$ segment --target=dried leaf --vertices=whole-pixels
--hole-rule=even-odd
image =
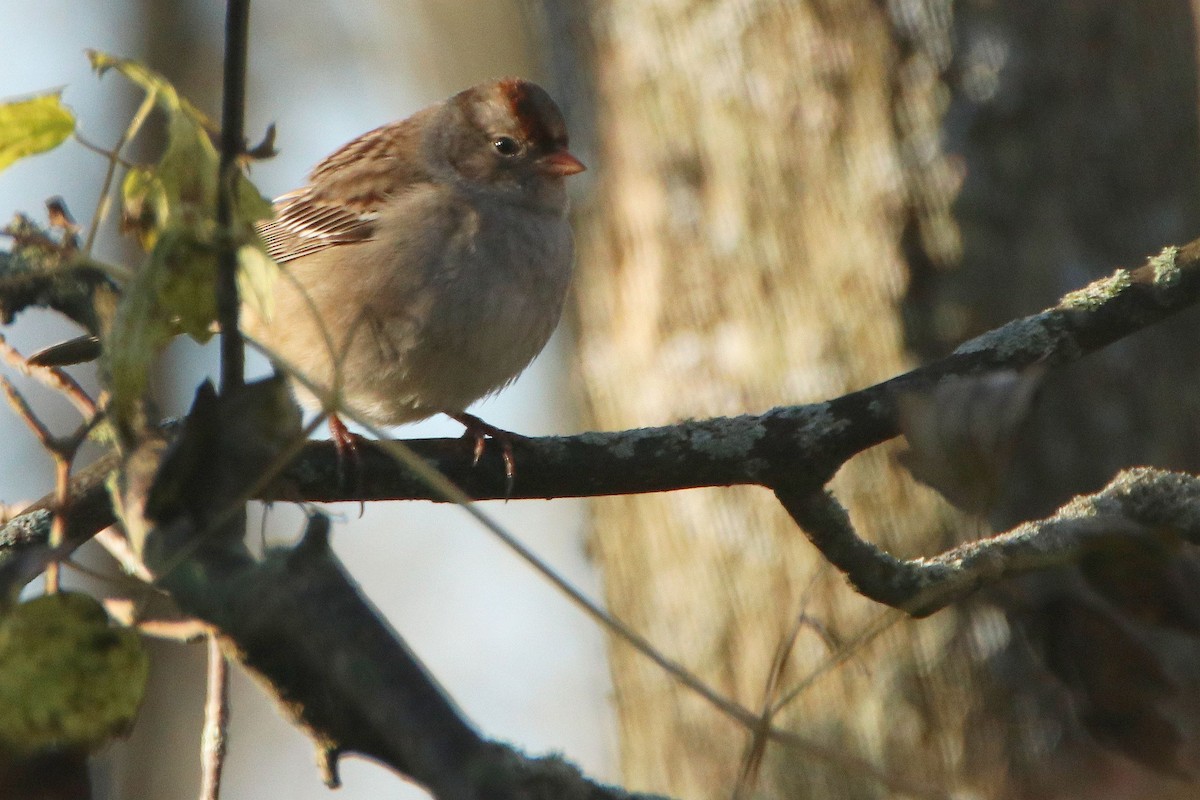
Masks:
[[[1103,605],[1063,597],[1041,609],[1039,617],[1043,650],[1048,668],[1072,691],[1078,705],[1080,719],[1095,739],[1158,772],[1179,776],[1186,774],[1181,757],[1182,734],[1177,723],[1169,717],[1172,700],[1180,688],[1165,669],[1159,655],[1149,642]]]
[[[973,513],[985,513],[993,504],[1010,461],[1017,434],[1029,411],[1043,372],[1040,368],[1019,372],[1005,370],[982,375],[948,378],[926,391],[908,390],[897,396],[900,427],[910,447],[900,458],[916,479],[935,489],[958,508]]]
[[[1134,542],[1115,543],[1102,550],[1086,554],[1079,560],[1080,571],[1090,587],[1128,616],[1144,624],[1168,627],[1195,635],[1200,633],[1200,567],[1195,560],[1195,554],[1178,546],[1177,542],[1147,538]]]

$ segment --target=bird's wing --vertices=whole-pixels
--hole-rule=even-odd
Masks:
[[[277,262],[282,263],[337,245],[367,240],[373,237],[376,220],[388,199],[429,181],[429,173],[419,162],[421,117],[434,109],[429,109],[407,119],[377,128],[349,142],[315,167],[306,186],[279,197],[275,202],[275,217],[257,226],[270,254]]]

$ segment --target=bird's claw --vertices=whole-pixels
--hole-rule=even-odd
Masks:
[[[471,414],[459,412],[447,414],[465,427],[464,438],[473,439],[473,466],[477,465],[481,459],[486,446],[486,440],[490,438],[500,444],[506,482],[505,499],[511,497],[515,481],[514,441],[527,438],[518,434],[494,426]]]
[[[328,424],[337,455],[337,475],[340,487],[350,488],[349,473],[353,473],[353,488],[356,494],[362,495],[363,485],[363,471],[360,444],[365,441],[363,437],[350,431],[336,414],[330,413],[328,417]],[[364,503],[360,500],[360,518],[365,507]]]

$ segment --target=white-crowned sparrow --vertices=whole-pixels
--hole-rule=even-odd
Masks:
[[[273,310],[265,317],[249,307],[244,316],[246,330],[322,387],[339,385],[342,402],[375,423],[395,425],[445,412],[465,423],[481,447],[483,434],[496,432],[464,412],[471,403],[509,384],[543,348],[558,321],[572,271],[573,251],[564,178],[586,168],[569,150],[563,115],[544,89],[526,80],[508,79],[477,86],[353,140],[316,166],[307,185],[276,200],[276,217],[260,227],[270,253],[287,273],[275,283]],[[301,400],[313,405],[311,393],[298,389]]]

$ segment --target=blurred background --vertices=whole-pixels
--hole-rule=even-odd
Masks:
[[[254,167],[253,177],[269,196],[296,186],[313,163],[350,137],[487,77],[518,72],[541,79],[566,109],[574,145],[591,169],[575,187],[579,271],[565,329],[515,387],[476,410],[494,424],[529,434],[632,427],[827,399],[903,372],[990,328],[1053,303],[1065,292],[1200,233],[1200,113],[1197,109],[1196,10],[1190,0],[641,0],[287,3],[261,0],[252,8],[248,135],[278,123],[280,157]],[[1004,583],[925,620],[907,620],[853,594],[767,493],[744,487],[576,502],[490,504],[487,508],[664,651],[747,709],[781,701],[772,722],[811,745],[764,744],[620,642],[611,642],[454,510],[407,503],[341,508],[334,543],[352,573],[484,732],[537,752],[559,748],[593,775],[683,798],[965,798],[1126,800],[1194,797],[1200,754],[1200,567],[1191,548],[1094,554],[1079,565]],[[1129,464],[1200,470],[1200,312],[1194,310],[1046,377],[1006,460],[991,452],[952,467],[984,475],[970,509],[954,509],[902,468],[903,442],[892,442],[853,459],[832,484],[865,538],[904,558],[926,555],[1049,512],[1077,493],[1096,490]],[[137,100],[114,77],[97,84],[80,51],[95,46],[148,62],[208,111],[218,107],[222,3],[148,1],[0,5],[0,94],[16,95],[63,84],[90,140],[113,142]],[[98,796],[115,799],[192,797],[197,782],[203,659],[199,647],[156,645],[151,697],[131,738],[96,762]],[[235,685],[226,797],[323,797],[307,743],[240,677]],[[71,146],[8,170],[0,181],[1,206],[35,212],[47,196],[60,193],[81,219],[94,207],[103,165],[81,147]],[[0,416],[8,457],[0,465],[0,493],[11,503],[49,489],[49,462],[19,423]],[[163,365],[159,392],[168,411],[181,411],[213,363],[211,352],[180,342]],[[342,796],[420,796],[370,764],[346,764]],[[28,315],[11,334],[25,352],[63,336],[53,320]],[[271,510],[268,537],[287,538],[300,525],[294,512]],[[404,433],[456,436],[458,427],[435,421]],[[99,253],[119,260],[124,245],[110,236]]]
[[[483,731],[533,752],[561,751],[597,777],[615,779],[608,677],[601,633],[552,589],[457,509],[409,503],[369,505],[360,519],[357,504],[329,509],[337,518],[333,545],[357,581]],[[517,2],[380,2],[373,0],[304,4],[265,0],[253,3],[246,135],[256,140],[275,122],[279,157],[255,165],[252,178],[268,198],[297,187],[315,163],[350,138],[483,80],[510,74],[542,78],[543,65],[534,49],[537,23]],[[142,61],[165,75],[202,109],[218,120],[224,9],[223,2],[57,0],[40,4],[0,3],[0,98],[62,86],[88,140],[111,147],[141,98],[114,73],[99,81],[90,70],[83,49],[94,48]],[[153,643],[150,694],[131,737],[95,761],[98,799],[195,797],[205,675],[203,645]],[[260,690],[235,668],[229,753],[222,798],[326,797],[308,740],[282,718]],[[43,201],[60,194],[81,223],[91,219],[106,164],[74,142],[53,153],[18,164],[0,176],[0,214],[21,210],[43,219]],[[532,435],[569,433],[579,429],[563,364],[566,345],[559,337],[513,387],[476,408],[498,426]],[[575,501],[487,504],[486,510],[594,596],[598,585],[584,552],[582,503]],[[50,463],[18,418],[0,413],[0,436],[6,455],[0,462],[0,500],[13,504],[39,497],[53,486]],[[158,394],[168,415],[186,411],[198,382],[215,371],[215,350],[179,341],[160,370]],[[421,797],[425,794],[368,761],[346,759],[340,798]],[[28,313],[4,334],[25,354],[70,334],[70,327],[50,314]],[[303,518],[279,505],[267,515],[267,541],[289,540],[300,528]],[[96,246],[99,257],[118,260],[132,255],[110,224]],[[405,428],[409,436],[459,436],[461,427],[444,419]],[[59,411],[63,430],[74,423],[69,408],[51,399],[50,419]],[[46,398],[32,384],[21,384],[32,398]],[[97,554],[80,553],[84,563],[103,564]],[[262,375],[266,363],[255,358],[251,367]],[[150,158],[153,139],[140,152]]]

